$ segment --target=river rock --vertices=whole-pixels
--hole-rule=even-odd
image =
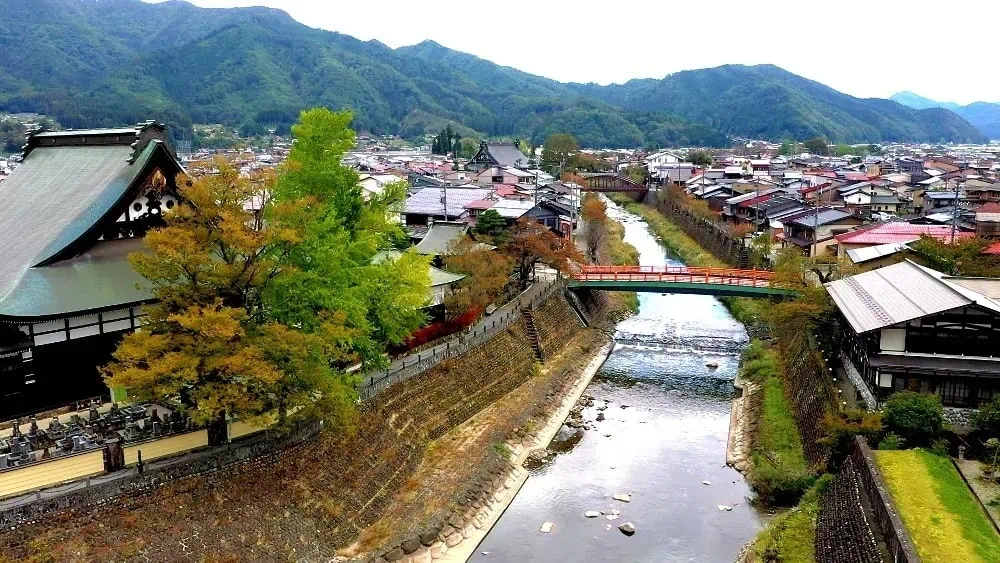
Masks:
[[[620,515],[616,514],[608,514],[604,517],[609,521],[618,519]]]
[[[627,522],[619,526],[619,530],[626,536],[631,536],[635,534],[636,530],[634,524],[630,522]]]
[[[618,494],[614,494],[612,499],[622,502],[628,503],[631,499],[631,495],[629,494],[624,494],[620,493]]]
[[[421,546],[420,538],[416,535],[411,535],[402,542],[400,546],[405,554],[409,555],[417,551]]]
[[[546,522],[541,525],[541,526],[539,530],[541,533],[550,533],[554,525],[552,522]]]
[[[718,505],[717,507],[719,511],[732,511],[734,507],[727,505]]]
[[[611,509],[611,514],[616,515],[620,515],[621,513],[618,509],[614,508]]]
[[[702,481],[703,485],[707,485],[705,486],[711,485],[711,482],[707,480],[704,480]]]
[[[603,412],[599,412],[595,420],[598,421],[603,421],[605,420],[605,416]]]
[[[592,511],[586,511],[584,515],[585,515],[586,518],[597,518],[600,514],[600,512],[591,510]]]

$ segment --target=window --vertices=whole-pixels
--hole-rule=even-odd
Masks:
[[[503,183],[503,176],[493,176],[491,180],[492,183]]]
[[[963,406],[968,403],[969,395],[969,387],[962,379],[947,379],[938,383],[936,391],[941,398],[943,404],[947,406]]]

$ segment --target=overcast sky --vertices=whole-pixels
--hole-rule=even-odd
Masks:
[[[364,40],[375,39],[393,47],[414,44],[426,39],[520,70],[564,81],[609,83],[649,77],[660,78],[673,72],[732,63],[751,64],[770,63],[858,97],[885,97],[906,89],[936,100],[969,103],[978,100],[1000,102],[1000,46],[995,27],[1000,18],[1000,0],[951,0],[944,2],[921,0],[838,0],[834,2],[787,1],[749,2],[742,0],[624,0],[598,1],[505,0],[501,1],[361,0],[191,0],[197,6],[212,7],[263,5],[279,8],[309,26],[345,33]]]

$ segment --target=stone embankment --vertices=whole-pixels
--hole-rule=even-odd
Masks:
[[[437,483],[448,495],[417,499],[416,508],[402,511],[402,524],[391,529],[407,539],[406,548],[413,548],[413,535],[426,540],[426,514],[439,515],[445,507],[462,504],[455,491],[468,498],[507,480],[501,471],[512,464],[490,447],[510,438],[512,429],[521,426],[521,440],[530,439],[522,424],[532,416],[544,414],[564,393],[562,384],[577,381],[580,374],[568,367],[544,377],[534,377],[536,360],[521,321],[483,345],[389,388],[353,416],[325,421],[328,428],[336,428],[299,448],[254,464],[237,466],[207,475],[195,475],[97,505],[55,515],[0,534],[0,552],[15,560],[126,560],[134,558],[158,560],[329,560],[388,514],[413,486],[413,477],[435,441],[514,391],[526,393],[518,404],[508,406],[501,424],[486,425],[462,452],[461,465],[425,480]],[[566,328],[546,326],[551,322],[572,326],[587,339],[588,352],[597,350],[608,339],[602,334],[565,321],[572,313],[559,293],[549,298],[563,303],[546,307],[567,310],[551,319],[538,315],[542,340],[552,347],[567,340]],[[390,545],[391,533],[374,545]]]
[[[577,315],[563,298],[554,296],[536,312],[539,337],[547,362],[545,370],[555,372],[539,377],[550,381],[533,381],[524,387],[540,383],[545,394],[530,411],[528,417],[494,448],[503,451],[503,455],[486,463],[474,478],[454,496],[449,509],[437,511],[417,526],[398,523],[402,530],[395,533],[377,549],[353,560],[378,562],[465,561],[499,518],[529,476],[522,464],[531,457],[542,454],[564,421],[569,417],[584,391],[610,352],[613,343],[601,332],[584,328]],[[475,428],[479,422],[474,418],[439,441],[444,441],[453,435],[462,435],[467,426]],[[523,402],[521,398],[512,396],[527,390],[521,389],[493,407],[510,408],[506,401]],[[492,427],[502,426],[495,421],[490,421]]]
[[[756,399],[756,395],[759,391],[759,385],[751,381],[744,380],[738,376],[734,384],[740,392],[738,396],[732,400],[726,457],[726,463],[745,474],[749,466],[749,461],[752,448],[752,440],[755,424],[758,419],[755,409],[759,408],[760,401]]]

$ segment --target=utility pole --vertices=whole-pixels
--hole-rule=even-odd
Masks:
[[[822,189],[821,187],[817,194],[814,205],[814,218],[813,241],[813,247],[810,256],[814,258],[818,255],[818,223],[819,197]]]
[[[951,227],[951,244],[954,244],[958,220],[960,215],[959,200],[959,192],[961,184],[956,180],[955,187],[955,193],[953,215]]]

